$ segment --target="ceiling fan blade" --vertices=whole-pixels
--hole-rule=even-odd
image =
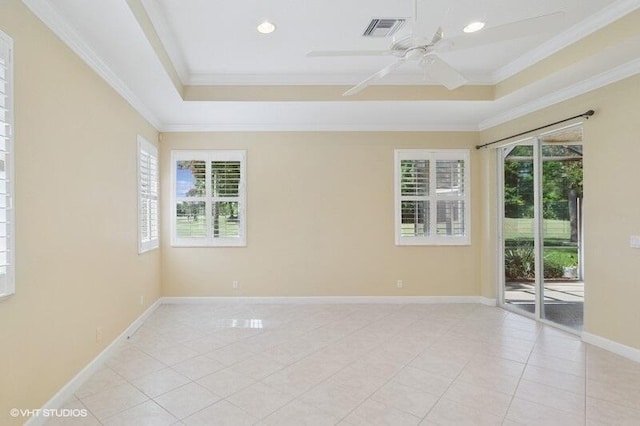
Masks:
[[[388,50],[362,50],[360,51],[357,50],[353,51],[311,51],[306,54],[307,57],[332,57],[355,56],[385,56],[393,54]]]
[[[431,42],[432,45],[435,45],[441,41],[444,37],[444,33],[442,27],[439,27],[432,39]]]
[[[439,40],[442,36],[442,30],[440,26],[444,20],[448,12],[447,2],[432,2],[435,4],[430,4],[428,8],[424,5],[425,0],[414,0],[414,17],[412,29],[412,36],[416,39],[424,40],[425,44],[432,40]]]
[[[371,84],[383,78],[404,63],[406,59],[399,59],[399,60],[391,64],[372,75],[359,83],[347,91],[343,93],[343,96],[350,96],[359,93]]]
[[[424,62],[425,70],[427,75],[436,82],[445,86],[450,90],[453,90],[463,85],[467,82],[466,78],[451,66],[436,55],[429,55],[425,57]]]
[[[447,51],[467,49],[481,46],[498,42],[511,40],[538,35],[558,29],[563,23],[565,14],[563,11],[523,20],[485,29],[473,34],[466,34],[443,40],[443,48]]]

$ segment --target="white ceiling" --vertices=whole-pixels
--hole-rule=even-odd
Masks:
[[[495,101],[419,101],[249,102],[183,101],[172,81],[126,1],[92,2],[81,0],[22,0],[47,25],[160,131],[255,130],[476,130],[488,127],[639,72],[640,43],[638,39],[604,50],[586,61]],[[304,55],[310,50],[359,49],[386,49],[390,39],[364,39],[359,35],[372,17],[411,17],[412,0],[387,1],[383,0],[255,0],[233,1],[209,0],[142,0],[160,38],[184,84],[350,84],[388,64],[390,58],[308,58]],[[436,10],[438,1],[452,6],[445,19],[433,17],[434,29],[441,21],[448,35],[456,32],[473,17],[480,16],[492,26],[560,10],[565,11],[566,26],[560,33],[504,42],[486,48],[447,54],[446,59],[477,81],[495,83],[529,66],[570,43],[574,42],[640,6],[640,0],[540,0],[535,2],[520,0],[423,0],[430,10]],[[275,33],[265,36],[258,34],[255,27],[262,18],[272,19],[278,27]],[[399,74],[381,83],[424,83],[414,76]]]
[[[393,39],[361,37],[372,18],[407,18],[407,22],[394,38],[401,38],[410,34],[414,0],[307,0],[303,1],[279,0],[212,1],[208,0],[144,0],[144,4],[164,45],[171,46],[169,53],[174,63],[181,63],[187,74],[182,79],[191,82],[191,75],[198,75],[198,83],[262,83],[295,81],[310,84],[335,83],[338,75],[346,83],[355,83],[394,61],[393,57],[365,57],[309,58],[305,56],[310,50],[385,50]],[[418,0],[418,9],[421,19],[429,23],[434,32],[441,24],[447,37],[459,35],[469,22],[480,19],[487,22],[487,28],[561,11],[565,13],[562,24],[550,32],[542,28],[527,38],[502,42],[471,51],[444,53],[443,57],[472,81],[490,82],[494,72],[543,42],[612,4],[615,0]],[[415,64],[409,63],[398,74],[406,74],[394,82],[421,83],[422,73]],[[256,32],[256,25],[267,18],[276,24],[277,30],[268,36]]]

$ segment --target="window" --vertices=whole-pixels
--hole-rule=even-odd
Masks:
[[[470,245],[469,150],[395,150],[395,231],[397,245]]]
[[[159,183],[158,152],[156,147],[140,136],[138,136],[138,251],[140,254],[158,247],[159,243],[159,228],[158,201]]]
[[[246,216],[245,211],[246,151],[213,150],[211,151],[172,151],[172,213],[172,246],[246,246]]]
[[[0,31],[0,297],[8,296],[15,293],[15,230],[13,205],[14,189],[14,182],[13,117],[12,76],[12,54],[13,46],[12,39]]]

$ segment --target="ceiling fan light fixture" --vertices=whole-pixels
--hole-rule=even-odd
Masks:
[[[479,21],[475,21],[470,23],[463,29],[464,33],[473,33],[482,30],[485,26],[485,22]]]
[[[256,29],[262,34],[269,34],[275,31],[276,27],[273,23],[267,20],[265,20],[258,25]]]

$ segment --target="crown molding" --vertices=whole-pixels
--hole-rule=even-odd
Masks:
[[[232,124],[168,124],[160,127],[159,131],[166,133],[173,132],[177,133],[186,132],[477,132],[478,128],[475,124],[465,123],[460,123],[445,125],[418,123],[420,124],[405,124],[401,125],[393,124],[316,124],[308,123],[304,124],[294,123],[279,123],[257,124],[250,123]]]
[[[141,4],[146,11],[150,21],[156,32],[160,41],[164,48],[171,62],[183,85],[190,80],[190,73],[186,64],[186,61],[179,46],[175,35],[166,18],[166,15],[161,6],[157,1],[151,0],[141,0]]]
[[[76,54],[92,69],[101,77],[121,96],[144,118],[156,129],[161,128],[161,122],[133,92],[105,63],[94,50],[89,47],[76,32],[56,10],[49,0],[22,0],[27,7]]]
[[[531,50],[525,54],[494,72],[491,78],[492,84],[497,84],[518,73],[546,58],[551,56],[561,50],[632,12],[640,7],[640,0],[618,0],[605,8],[601,11],[578,23],[562,33]]]
[[[481,132],[491,128],[559,103],[573,98],[640,73],[640,58],[639,58],[604,72],[555,92],[539,98],[534,101],[513,108],[509,108],[506,112],[497,115],[481,122],[478,127]]]
[[[229,73],[224,74],[201,72],[190,72],[185,85],[190,86],[219,86],[233,85],[237,86],[248,85],[285,85],[289,86],[304,85],[354,85],[367,78],[373,73],[311,74],[299,74],[293,73],[273,74]],[[423,73],[388,74],[380,84],[391,85],[421,85],[438,84],[424,79]],[[492,85],[493,78],[489,75],[476,74],[467,76],[469,85]]]

